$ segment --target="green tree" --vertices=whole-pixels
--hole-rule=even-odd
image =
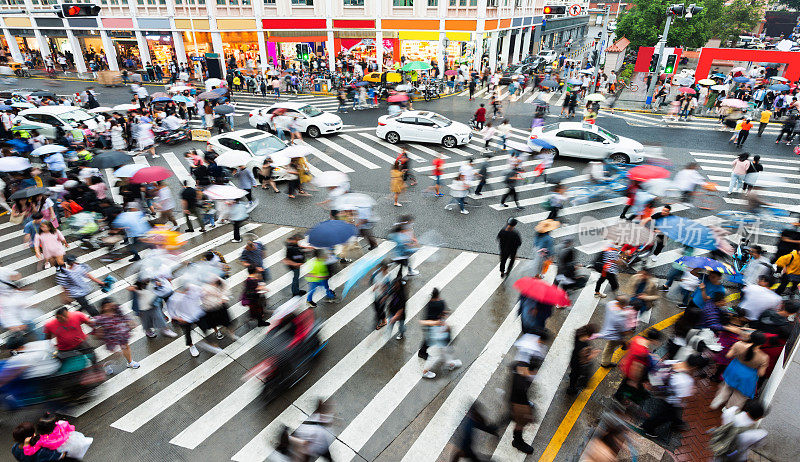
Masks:
[[[711,38],[718,37],[725,40],[740,34],[742,30],[746,31],[752,29],[761,18],[764,0],[734,0],[731,4],[726,6],[723,0],[703,0],[694,2],[704,10],[689,20],[682,18],[674,18],[667,39],[667,47],[700,48]],[[630,40],[633,49],[643,46],[653,46],[657,44],[659,35],[663,32],[664,24],[667,18],[666,10],[676,1],[672,0],[633,0],[633,7],[620,17],[616,32],[617,37],[624,36]]]
[[[796,10],[800,10],[800,0],[779,0],[779,3],[785,5],[791,9]]]

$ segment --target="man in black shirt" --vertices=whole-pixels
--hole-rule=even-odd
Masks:
[[[504,277],[511,272],[515,262],[517,250],[521,245],[521,239],[520,234],[514,229],[518,222],[515,218],[510,218],[504,228],[500,230],[497,236],[500,250],[500,269],[501,277]],[[510,259],[506,272],[506,261]]]
[[[539,336],[528,334],[524,335],[515,343],[517,354],[512,364],[509,402],[511,410],[512,420],[514,422],[512,446],[525,454],[531,454],[533,450],[532,446],[524,442],[522,435],[525,426],[533,421],[533,409],[528,396],[528,391],[537,372],[542,363],[547,351],[544,342],[550,339],[543,333]]]
[[[442,319],[442,318],[446,311],[446,304],[440,297],[440,293],[438,288],[434,288],[432,291],[431,298],[426,306],[426,311],[424,320],[429,321]],[[428,356],[427,350],[428,348],[427,340],[426,336],[423,336],[423,342],[418,352],[418,357],[427,360]]]
[[[196,190],[188,184],[188,180],[183,181],[184,188],[181,193],[181,197],[183,212],[186,219],[187,232],[195,232],[190,219],[190,215],[194,215],[201,224],[200,231],[205,232],[204,222],[202,220],[202,214],[197,210],[198,200],[198,191]]]
[[[780,257],[790,253],[794,250],[799,248],[800,242],[800,229],[797,228],[800,223],[794,223],[795,226],[784,229],[781,233],[777,246],[776,252],[771,261],[773,264]]]
[[[291,288],[292,296],[301,296],[307,293],[305,290],[300,290],[299,285],[300,269],[305,260],[305,255],[303,249],[299,244],[299,242],[302,238],[302,236],[298,234],[294,234],[286,240],[286,255],[283,262],[293,274],[292,279]]]
[[[660,219],[669,216],[671,213],[671,205],[664,205],[661,211],[654,213],[649,217],[642,220],[640,224],[644,227],[651,219],[655,224]],[[656,231],[655,236],[655,245],[652,253],[650,257],[650,261],[655,261],[657,256],[663,250],[665,243],[665,239],[664,234],[659,231]]]

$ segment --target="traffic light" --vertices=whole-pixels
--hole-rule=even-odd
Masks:
[[[672,74],[674,73],[677,56],[676,54],[670,54],[667,58],[664,71],[665,74]]]
[[[654,72],[657,70],[659,62],[659,54],[656,53],[655,52],[651,58],[649,72]]]
[[[695,4],[690,4],[687,9],[685,16],[688,20],[689,19],[695,15],[699,14],[703,9],[703,7],[698,6]]]
[[[302,61],[309,61],[310,47],[306,44],[302,44],[298,43],[296,46],[296,56],[297,60]]]
[[[82,17],[95,17],[99,15],[101,9],[99,6],[92,4],[84,4],[67,3],[59,5],[60,10],[55,13],[61,18]]]
[[[678,17],[683,17],[684,14],[686,9],[684,5],[682,4],[673,4],[667,11],[668,14]]]
[[[566,12],[566,6],[564,5],[546,5],[543,9],[543,14],[546,15],[550,15],[565,14]]]

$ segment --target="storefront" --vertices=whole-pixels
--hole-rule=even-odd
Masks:
[[[230,65],[234,60],[237,68],[244,69],[256,69],[259,59],[259,48],[257,32],[221,32],[225,62],[228,67],[232,67]]]
[[[463,32],[446,32],[447,46],[445,50],[445,57],[448,68],[454,68],[464,64],[470,67],[474,61],[475,47],[475,43],[472,39],[472,34]]]
[[[351,56],[357,61],[376,62],[377,56],[376,42],[374,38],[343,38],[335,39],[335,43],[340,47],[340,51],[346,55]],[[398,38],[383,38],[382,43],[383,50],[382,54],[384,62],[384,66],[391,65],[395,59],[395,55],[399,60],[400,48],[400,43]]]
[[[141,61],[141,55],[136,38],[132,31],[118,30],[109,30],[107,32],[115,49],[116,54],[118,61],[121,66],[126,67],[126,61],[130,60],[130,64],[139,68]]]
[[[185,50],[190,61],[194,57],[202,57],[207,53],[213,53],[213,48],[211,38],[211,34],[208,32],[201,32],[183,31],[183,41]]]
[[[439,43],[438,40],[432,40],[428,41],[420,40],[401,40],[401,55],[406,58],[407,61],[422,61],[429,62],[437,60],[437,56]]]
[[[307,54],[309,59],[313,56],[321,59],[325,59],[327,55],[325,44],[328,36],[322,35],[300,35],[299,33],[283,32],[265,32],[266,36],[265,39],[267,48],[268,64],[273,66],[280,65],[282,61],[284,67],[291,67],[292,63],[299,67],[298,51]]]
[[[172,37],[170,32],[158,31],[147,31],[145,37],[149,50],[152,61],[161,65],[165,73],[167,73],[169,63],[173,61],[175,54]]]

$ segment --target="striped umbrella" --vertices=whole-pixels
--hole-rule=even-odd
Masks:
[[[675,263],[689,268],[697,268],[704,269],[708,271],[716,271],[728,275],[733,275],[738,273],[731,265],[707,257],[693,256],[684,256],[675,261]]]

